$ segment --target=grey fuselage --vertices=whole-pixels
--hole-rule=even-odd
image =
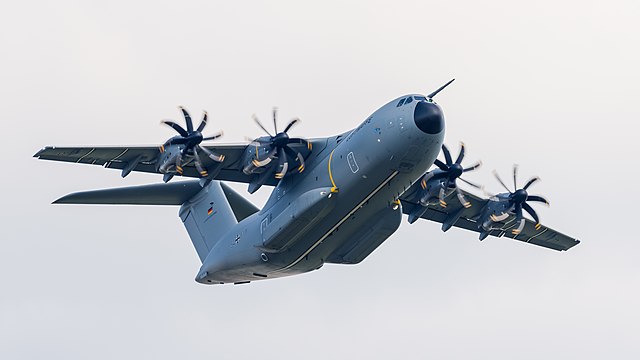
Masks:
[[[398,198],[430,168],[439,153],[444,137],[444,118],[438,105],[421,95],[407,95],[391,101],[376,111],[356,128],[345,134],[321,140],[325,144],[314,144],[315,157],[304,172],[285,177],[273,191],[263,209],[241,221],[221,236],[204,261],[195,280],[204,284],[237,283],[293,275],[320,268],[325,263],[356,264],[364,259],[399,227],[402,214]],[[412,101],[398,107],[399,102],[410,97]]]

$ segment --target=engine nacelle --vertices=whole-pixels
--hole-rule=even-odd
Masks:
[[[274,159],[268,155],[270,150],[268,146],[259,145],[259,140],[264,138],[260,138],[255,141],[255,145],[251,143],[246,149],[242,157],[243,172],[248,175],[255,174],[259,174],[263,173],[271,167],[269,166]]]
[[[160,173],[167,174],[174,174],[178,173],[178,157],[181,157],[181,153],[184,148],[184,145],[170,145],[166,146],[164,145],[160,147],[161,152],[158,159],[157,164],[157,169]]]

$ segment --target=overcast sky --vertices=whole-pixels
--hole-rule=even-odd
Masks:
[[[640,81],[638,40],[640,6],[638,1],[216,1],[59,1],[7,2],[0,13],[0,117],[3,124],[0,235],[0,359],[214,358],[219,359],[347,358],[526,359],[637,359],[640,355],[640,247],[635,214],[640,203],[638,150]],[[531,189],[551,199],[551,208],[536,207],[544,224],[583,240],[579,246],[563,253],[505,239],[477,240],[477,234],[454,229],[444,235],[437,224],[422,221],[410,226],[404,218],[401,228],[359,266],[328,265],[310,274],[237,286],[203,286],[193,281],[200,264],[174,207],[52,206],[51,201],[73,191],[160,182],[162,177],[136,173],[122,180],[118,171],[83,165],[39,161],[30,157],[43,146],[160,144],[174,133],[158,124],[162,118],[180,119],[176,106],[184,105],[198,117],[202,108],[210,112],[209,131],[225,130],[224,143],[262,135],[249,119],[253,112],[266,119],[272,106],[279,106],[282,122],[297,116],[304,122],[292,131],[297,136],[328,136],[349,130],[390,99],[409,93],[429,93],[454,76],[458,80],[437,96],[447,119],[446,143],[457,150],[458,141],[466,141],[468,162],[483,159],[484,167],[468,177],[497,193],[500,189],[490,170],[508,174],[513,163],[519,163],[522,180],[537,174],[544,180]],[[260,206],[269,194],[266,188],[249,198]]]

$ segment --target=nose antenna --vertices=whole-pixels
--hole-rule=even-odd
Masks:
[[[433,92],[431,94],[427,95],[427,98],[432,98],[449,85],[456,79],[454,78],[443,85]]]

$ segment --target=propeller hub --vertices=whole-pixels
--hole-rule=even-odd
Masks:
[[[273,138],[272,142],[276,147],[280,148],[288,144],[289,140],[289,138],[288,134],[284,132],[280,132]]]
[[[463,172],[463,167],[459,164],[455,164],[455,163],[451,165],[450,164],[448,174],[449,172],[449,177],[450,179],[454,179],[459,177],[461,176]]]
[[[184,137],[184,141],[186,148],[190,148],[195,146],[199,144],[203,141],[203,134],[198,131],[194,131],[190,133],[189,132],[188,136]]]
[[[526,190],[522,189],[517,189],[512,195],[512,201],[515,203],[524,203],[526,200],[528,196],[528,194]]]

